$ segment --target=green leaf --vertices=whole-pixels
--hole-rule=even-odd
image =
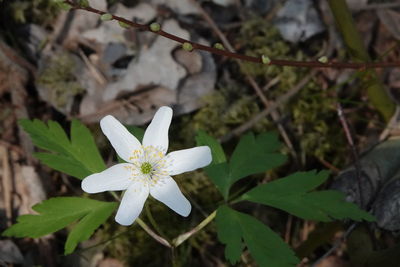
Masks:
[[[73,120],[71,124],[71,141],[65,132],[57,122],[52,121],[48,121],[47,125],[43,122],[36,119],[32,121],[28,120],[20,120],[19,123],[30,136],[34,144],[38,147],[52,153],[36,153],[35,156],[45,164],[53,169],[58,170],[75,177],[82,179],[92,173],[102,172],[106,167],[96,145],[93,137],[87,127],[77,120]]]
[[[229,193],[229,189],[231,184],[229,170],[229,165],[226,163],[221,163],[219,164],[211,165],[204,168],[204,170],[208,176],[220,191],[224,198],[227,199]]]
[[[71,143],[76,155],[81,161],[83,160],[85,165],[88,169],[94,173],[98,172],[103,171],[106,167],[93,138],[89,129],[77,120],[73,120],[71,126]]]
[[[53,169],[67,174],[74,177],[83,178],[88,176],[92,174],[87,168],[79,162],[69,157],[63,155],[48,153],[43,153],[41,152],[32,154],[44,164],[51,167]]]
[[[244,194],[240,199],[259,203],[281,209],[294,215],[309,220],[313,220],[327,222],[336,219],[340,219],[349,218],[358,221],[363,219],[369,221],[374,221],[374,217],[368,213],[358,208],[355,204],[345,201],[345,196],[340,192],[329,190],[309,192],[325,182],[329,174],[326,170],[318,173],[313,170],[308,172],[299,172],[263,185],[258,186]]]
[[[26,237],[37,238],[57,231],[79,220],[68,236],[65,246],[65,254],[69,254],[73,252],[79,242],[87,240],[99,226],[105,222],[118,205],[114,202],[107,202],[75,197],[57,197],[45,201],[32,207],[40,215],[22,215],[17,218],[17,223],[13,225],[2,233],[3,236]]]
[[[281,144],[279,143],[277,135],[273,133],[265,133],[258,135],[256,139],[253,134],[248,134],[242,137],[239,142],[234,151],[230,161],[230,170],[231,184],[244,177],[252,174],[264,172],[280,165],[286,161],[286,156],[275,152],[280,148]]]
[[[232,184],[244,177],[253,174],[263,172],[280,165],[284,163],[286,159],[284,155],[274,152],[281,147],[276,134],[272,133],[267,133],[265,134],[261,134],[255,138],[253,134],[249,134],[242,137],[237,145],[229,163],[224,162],[208,166],[204,169],[210,178],[220,191],[225,199],[227,199],[229,194],[229,190]]]
[[[255,259],[259,266],[279,267],[294,266],[299,262],[294,253],[286,243],[273,231],[266,225],[251,216],[233,210],[226,206],[220,206],[217,211],[216,221],[217,225],[218,236],[221,242],[226,244],[225,255],[228,260],[233,264],[237,262],[240,258],[241,253],[243,249],[242,240],[245,243],[254,259]]]
[[[212,163],[210,164],[217,164],[221,163],[226,162],[226,158],[225,154],[221,145],[216,139],[209,135],[204,131],[201,130],[197,132],[196,138],[196,142],[198,146],[209,146],[212,152]]]
[[[226,206],[222,206],[218,208],[216,218],[218,238],[224,244],[226,244],[225,251],[225,258],[229,260],[232,265],[239,261],[242,252],[244,248],[242,240],[243,233],[242,233],[240,224],[237,219],[235,212],[232,212],[232,210]]]

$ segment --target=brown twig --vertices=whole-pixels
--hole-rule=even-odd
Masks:
[[[199,3],[194,0],[191,2],[196,5],[201,14],[205,20],[210,26],[211,28],[219,38],[224,46],[231,51],[235,52],[235,50],[231,44],[225,36],[220,30],[215,22],[201,6]],[[279,131],[284,141],[293,157],[294,159],[297,156],[293,145],[284,127],[280,122],[280,116],[276,109],[270,113],[273,120],[277,125]],[[267,108],[273,103],[267,99],[260,87],[251,75],[245,74],[247,80],[258,96],[265,107]],[[238,64],[241,66],[242,62],[238,60]]]
[[[8,152],[6,148],[2,146],[0,146],[0,156],[2,169],[0,173],[1,178],[2,176],[3,200],[6,217],[6,224],[7,226],[11,226],[12,222],[12,209],[12,197],[11,195],[13,190],[12,181],[13,178],[11,172],[11,168],[10,168]]]
[[[359,193],[360,204],[361,208],[365,206],[363,204],[364,202],[361,183],[362,185],[361,176],[361,167],[359,161],[359,155],[355,146],[353,138],[346,119],[344,116],[343,110],[339,102],[337,105],[337,111],[339,119],[345,133],[345,135],[349,145],[352,152],[355,169],[356,171],[357,185]]]
[[[318,159],[321,163],[322,164],[328,169],[329,169],[334,173],[336,174],[340,172],[340,169],[335,166],[329,162],[322,158],[318,158]]]
[[[21,156],[25,155],[25,154],[24,150],[20,148],[20,147],[7,142],[3,140],[0,140],[0,145],[5,147],[9,150],[12,150],[19,154]]]
[[[286,93],[280,97],[272,104],[261,112],[256,115],[248,121],[240,126],[231,131],[230,133],[222,137],[220,141],[225,142],[229,140],[235,136],[240,136],[244,132],[254,126],[256,123],[276,109],[281,105],[286,102],[299,92],[319,70],[314,69],[295,86]]]
[[[286,228],[285,232],[284,239],[286,243],[290,244],[291,238],[291,232],[293,219],[293,215],[289,214],[288,217],[286,224]]]
[[[349,236],[353,231],[358,224],[359,223],[352,223],[348,228],[345,233],[343,233],[342,237],[323,255],[316,261],[311,265],[311,267],[315,267],[319,266],[319,263],[321,263],[323,259],[324,259],[328,257],[345,242]]]
[[[376,68],[381,68],[400,67],[400,61],[390,62],[343,62],[329,61],[325,63],[317,61],[299,61],[279,59],[270,59],[267,65],[313,68],[318,68],[359,69],[357,70]],[[263,64],[262,58],[250,56],[232,52],[227,50],[212,47],[193,42],[161,30],[157,31],[152,31],[149,25],[142,24],[128,20],[122,17],[114,15],[111,15],[112,19],[143,31],[149,31],[182,44],[186,43],[190,43],[194,49],[206,51],[218,55],[250,62]],[[91,7],[81,6],[69,0],[65,0],[64,3],[69,5],[74,9],[86,10],[86,11],[100,15],[106,14],[108,13]]]

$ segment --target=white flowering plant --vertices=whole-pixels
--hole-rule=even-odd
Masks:
[[[234,204],[245,201],[270,206],[287,212],[303,219],[326,222],[345,219],[373,221],[373,217],[353,204],[345,201],[342,193],[330,190],[314,190],[325,182],[329,176],[327,171],[296,172],[286,177],[234,192],[230,189],[238,180],[249,179],[253,174],[264,173],[285,163],[286,156],[278,152],[281,146],[276,135],[272,133],[266,133],[255,136],[250,133],[242,137],[228,160],[222,147],[217,140],[201,131],[196,135],[197,147],[167,153],[169,143],[168,132],[172,117],[172,108],[162,106],[157,112],[145,132],[138,130],[130,131],[115,118],[109,115],[100,120],[101,129],[120,158],[120,162],[107,168],[89,130],[77,120],[72,120],[69,138],[64,129],[56,122],[48,120],[47,125],[39,120],[21,120],[20,124],[30,136],[35,146],[47,152],[38,152],[34,155],[44,164],[56,170],[81,180],[82,191],[89,193],[79,197],[55,197],[36,205],[31,208],[39,214],[20,215],[16,223],[3,232],[3,236],[26,237],[37,238],[68,227],[69,232],[65,245],[65,254],[73,253],[79,243],[90,238],[94,232],[116,212],[115,219],[116,223],[127,226],[137,223],[153,238],[161,244],[173,250],[199,231],[215,219],[219,239],[225,246],[225,257],[232,264],[238,262],[245,247],[260,266],[294,266],[300,261],[291,248],[268,226],[251,215],[236,210]],[[173,239],[167,239],[153,231],[140,217],[145,201],[149,196],[161,202],[180,215],[186,217],[191,214],[191,205],[171,176],[194,170],[202,168],[220,192],[224,201],[215,205],[215,210],[195,227],[179,235]],[[92,194],[106,192],[110,192],[117,202],[99,201],[91,198]],[[114,191],[123,191],[121,196]]]

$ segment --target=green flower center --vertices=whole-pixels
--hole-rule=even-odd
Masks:
[[[151,164],[148,162],[144,162],[141,166],[141,172],[144,174],[149,174],[152,170],[153,169]]]

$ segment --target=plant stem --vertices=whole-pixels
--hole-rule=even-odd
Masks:
[[[165,246],[170,248],[172,247],[170,243],[164,238],[156,234],[144,221],[139,218],[137,218],[136,221],[143,230],[147,233],[154,239],[161,244]],[[118,201],[120,201],[120,197],[113,191],[109,191],[110,194]]]
[[[329,5],[347,48],[348,52],[355,61],[368,62],[372,61],[365,47],[362,39],[355,25],[350,11],[345,0],[328,0]],[[395,105],[389,96],[374,70],[368,70],[364,72],[362,81],[364,86],[366,87],[369,100],[385,119],[387,121],[389,121],[395,110]]]
[[[182,44],[187,43],[191,44],[194,49],[206,51],[214,54],[251,62],[263,64],[262,55],[255,57],[237,53],[204,45],[184,39],[169,33],[162,30],[156,31],[152,31],[149,25],[140,24],[112,14],[112,19],[140,30],[152,32]],[[392,62],[341,62],[329,61],[325,63],[319,62],[318,60],[310,61],[300,61],[276,59],[270,59],[267,65],[288,66],[293,67],[316,68],[360,69],[381,68],[400,67],[400,61]],[[106,12],[90,7],[82,7],[69,0],[65,0],[64,3],[69,4],[74,9],[86,10],[86,11],[100,15],[107,14]]]
[[[173,246],[176,247],[177,247],[193,235],[199,231],[207,225],[215,218],[217,212],[216,210],[213,212],[199,224],[196,227],[189,231],[185,233],[180,235],[172,241]]]
[[[146,223],[139,218],[137,218],[136,221],[142,228],[145,231],[154,239],[161,244],[165,246],[170,248],[172,247],[170,243],[165,239],[162,237],[158,235],[152,230],[148,226]]]

